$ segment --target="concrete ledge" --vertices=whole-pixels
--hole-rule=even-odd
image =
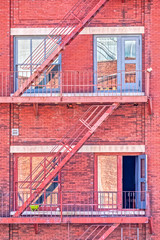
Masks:
[[[134,26],[132,27],[88,27],[84,28],[80,34],[101,34],[144,34],[145,30],[144,31],[144,26]],[[10,30],[10,34],[16,36],[29,36],[27,35],[36,36],[47,35],[54,29],[52,28],[11,28]]]
[[[88,153],[112,153],[121,152],[128,153],[126,152],[135,153],[145,153],[145,145],[85,145],[81,147],[81,148],[78,152],[83,153],[81,152]],[[13,153],[47,153],[51,151],[55,146],[56,145],[35,145],[37,146],[31,145],[33,146],[10,146],[10,152]],[[60,144],[59,147],[61,147]]]
[[[123,211],[119,210],[109,210],[107,211],[64,211],[62,212],[63,216],[101,216],[105,217],[110,216],[145,216],[145,211],[141,210],[127,210]],[[61,212],[59,211],[34,211],[36,212],[30,211],[24,211],[22,215],[23,216],[56,216],[60,216],[61,214]],[[9,214],[12,216],[17,212],[13,211]]]

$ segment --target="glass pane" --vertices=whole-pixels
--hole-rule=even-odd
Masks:
[[[38,156],[36,157],[32,157],[32,179],[36,178],[36,182],[35,179],[33,185],[36,189],[38,187],[39,183],[43,181],[43,179],[47,177],[48,176],[44,174],[47,173],[47,169],[48,161],[50,161],[53,159],[50,157],[46,158],[49,160],[45,162],[44,157],[40,157]],[[58,198],[58,177],[56,177],[54,182],[53,180],[45,189],[42,194],[38,196],[35,200],[36,205],[37,204],[41,204],[44,203],[49,205],[50,208],[51,206],[51,204],[57,204]],[[33,170],[37,168],[38,165],[38,170],[35,171]],[[46,172],[43,170],[46,169]]]
[[[145,183],[143,182],[141,182],[141,201],[145,201]]]
[[[26,178],[30,173],[30,157],[19,157],[18,160],[18,181],[24,181]]]
[[[136,41],[135,40],[131,41],[132,40],[128,41],[125,41],[125,60],[135,60],[136,58]]]
[[[31,73],[30,75],[30,70],[26,70],[22,69],[20,65],[18,66],[17,67],[17,71],[15,77],[16,75],[18,86],[18,88],[21,87],[24,82],[27,81],[28,77],[30,77]]]
[[[145,178],[145,159],[141,159],[141,178]]]
[[[97,38],[97,74],[98,90],[116,90],[117,88],[117,38],[113,37],[109,37],[105,38]]]
[[[36,156],[38,157],[32,157],[32,170],[34,170],[38,165],[42,160],[43,162],[44,157],[42,156],[43,157]],[[41,166],[43,165],[39,166],[38,171],[33,172],[32,176],[33,180],[37,175],[37,172],[41,172],[39,171],[43,170],[43,166],[45,165]]]
[[[36,64],[41,63],[44,59],[44,40],[42,39],[32,39],[32,54],[35,49],[37,49],[35,50],[39,53],[38,54],[34,53],[32,56],[32,64]]]
[[[30,194],[30,182],[29,184],[30,179],[27,179],[27,182],[25,181],[26,179],[30,174],[30,157],[19,157],[18,160],[18,200],[18,206],[22,206],[24,202],[25,201],[27,200]]]
[[[46,48],[46,59],[58,46],[57,39],[46,39],[46,46],[45,44]],[[52,63],[57,64],[58,64],[58,56],[54,62]]]
[[[53,65],[49,72],[46,74],[46,88],[55,89],[59,87],[59,80],[60,76],[59,71],[60,66],[58,65]]]
[[[18,39],[18,64],[22,64],[30,55],[31,54],[30,49],[30,40],[28,39],[21,39],[23,40]]]
[[[59,58],[58,56],[52,64],[58,64],[59,62]]]
[[[98,203],[100,208],[116,208],[117,206],[117,156],[98,156]]]
[[[54,181],[47,187],[46,194],[46,204],[50,205],[48,204],[56,205],[58,202],[58,182],[54,182]],[[58,178],[57,179],[58,181]]]
[[[125,64],[125,83],[136,83],[136,64]]]

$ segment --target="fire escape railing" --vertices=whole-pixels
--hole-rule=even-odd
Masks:
[[[42,96],[51,97],[61,97],[65,96],[69,97],[76,96],[124,96],[145,96],[149,97],[150,79],[150,73],[146,71],[142,71],[130,72],[125,73],[124,71],[120,71],[111,75],[101,74],[95,71],[87,70],[85,71],[56,71],[46,72],[42,74],[37,79],[23,94],[22,96],[33,96],[38,97]],[[24,82],[28,81],[29,77],[29,72],[25,71],[21,72],[19,71],[17,72],[0,72],[0,97],[12,96],[12,95],[16,89],[21,88]],[[125,87],[124,81],[124,77],[128,85]],[[141,77],[137,82],[136,78],[138,75]],[[135,83],[134,85],[131,83]]]
[[[121,192],[117,191],[104,192],[88,191],[61,191],[59,192],[48,192],[45,201],[41,199],[39,202],[33,202],[23,213],[20,217],[24,216],[29,217],[39,216],[44,217],[82,217],[118,217],[149,217],[149,211],[150,207],[149,198],[149,193],[141,191],[125,191]],[[17,209],[22,206],[25,201],[29,196],[28,192],[21,191],[21,192],[0,193],[0,217],[12,217]],[[137,206],[137,197],[140,195],[146,196],[146,208],[140,207],[138,203],[138,209]]]

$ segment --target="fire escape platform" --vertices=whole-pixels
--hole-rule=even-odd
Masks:
[[[108,223],[112,224],[117,223],[119,224],[124,223],[122,224],[135,223],[146,224],[149,222],[149,218],[145,216],[141,217],[62,217],[64,218],[58,217],[6,217],[0,218],[0,224],[44,224],[53,224],[64,223],[79,224],[108,224]]]
[[[120,103],[133,103],[148,102],[148,97],[146,96],[139,96],[135,95],[129,96],[116,96],[112,95],[110,96],[62,96],[64,97],[56,96],[31,96],[11,97],[0,97],[0,103],[53,103],[57,104],[66,103],[86,103],[90,104],[99,103],[111,103],[115,102]]]

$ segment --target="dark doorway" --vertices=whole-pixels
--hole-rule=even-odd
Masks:
[[[123,208],[135,208],[135,156],[124,156],[123,159],[123,183],[122,181],[123,187]]]

